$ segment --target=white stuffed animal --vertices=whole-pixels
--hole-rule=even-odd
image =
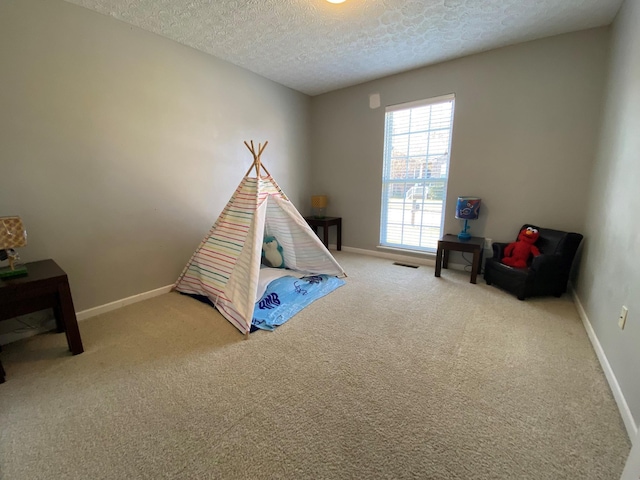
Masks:
[[[263,242],[262,251],[263,263],[269,267],[278,268],[283,268],[285,267],[283,254],[283,250],[275,237],[271,236],[265,237]]]

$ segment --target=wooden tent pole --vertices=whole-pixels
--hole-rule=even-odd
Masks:
[[[251,146],[246,142],[248,141],[244,141],[244,143],[252,154],[254,158],[254,161],[246,173],[245,176],[249,175],[249,174],[254,167],[256,159],[255,150],[254,152],[253,145],[253,141],[251,141]]]
[[[261,155],[268,143],[268,141],[265,142],[264,145],[258,144],[258,153],[256,153],[255,147],[252,139],[249,144],[246,140],[244,143],[249,150],[252,154],[254,158],[254,162],[244,176],[248,175],[255,166],[256,173],[256,177],[260,179],[260,167],[264,170],[267,175],[271,175],[261,163]]]
[[[259,179],[260,177],[260,167],[261,165],[260,154],[261,153],[256,154],[254,152],[254,163],[256,171],[256,178]],[[260,153],[260,151],[260,144],[258,144],[258,149]],[[252,148],[253,146],[253,140],[252,142]]]
[[[261,164],[261,167],[265,172],[269,177],[270,175],[270,173],[269,172],[263,164]]]
[[[260,146],[262,147],[259,146],[258,159],[259,164],[263,170],[264,170],[267,175],[271,175],[270,174],[261,162],[261,155],[268,143],[268,141],[265,141],[264,145]]]
[[[267,146],[268,142],[267,140],[262,147],[259,146],[258,158],[260,158],[261,155],[266,146]]]

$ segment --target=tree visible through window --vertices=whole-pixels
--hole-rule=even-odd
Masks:
[[[443,205],[446,194],[454,109],[454,94],[422,101],[386,107],[385,127],[381,224],[380,244],[386,246],[418,250],[435,251],[442,232],[444,217]]]

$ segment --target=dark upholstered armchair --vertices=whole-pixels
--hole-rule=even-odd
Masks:
[[[530,258],[526,268],[515,268],[501,263],[504,249],[508,243],[493,243],[493,257],[486,260],[484,278],[488,285],[494,284],[516,295],[519,301],[531,296],[551,295],[560,296],[566,291],[569,275],[574,257],[583,236],[577,233],[571,233],[555,230],[536,227],[532,225],[526,224],[521,228],[533,227],[538,229],[539,237],[535,244],[542,254]]]

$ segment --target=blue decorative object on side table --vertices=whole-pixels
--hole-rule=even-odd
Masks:
[[[458,234],[458,238],[463,241],[469,240],[471,236],[467,231],[468,227],[467,220],[474,220],[478,218],[481,199],[476,197],[458,197],[456,208],[456,218],[465,220],[463,230]]]

